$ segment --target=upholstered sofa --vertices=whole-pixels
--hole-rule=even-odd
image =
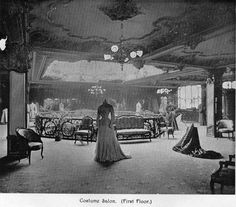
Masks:
[[[151,132],[150,127],[148,123],[145,123],[145,121],[142,116],[130,115],[124,115],[116,117],[116,119],[115,126],[117,138],[119,140],[125,140],[144,139],[149,139],[151,142]]]

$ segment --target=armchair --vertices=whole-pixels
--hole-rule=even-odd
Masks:
[[[29,164],[31,164],[31,151],[34,151],[41,150],[41,156],[43,160],[43,143],[40,136],[37,133],[31,129],[21,128],[17,128],[16,131],[17,136],[22,139],[24,140],[26,149],[27,151],[27,155],[29,160]]]
[[[223,120],[219,120],[217,123],[217,131],[219,136],[222,137],[223,137],[223,133],[227,133],[229,138],[230,134],[232,134],[232,139],[234,136],[234,125],[232,120],[222,119]]]
[[[85,136],[86,140],[88,145],[89,141],[89,138],[91,142],[92,140],[92,136],[93,138],[94,132],[93,119],[89,116],[85,116],[84,118],[83,116],[82,122],[78,129],[75,131],[74,136],[74,140],[75,138],[74,144],[76,144],[77,138],[78,135],[82,141]]]
[[[233,161],[233,159],[235,160],[235,154],[233,155],[229,155],[229,160],[227,161],[220,161],[219,164],[220,166],[218,170],[217,170],[211,175],[210,186],[212,194],[214,194],[215,193],[214,184],[217,183],[221,185],[220,191],[221,189],[221,193],[222,195],[224,186],[235,186],[235,161]]]

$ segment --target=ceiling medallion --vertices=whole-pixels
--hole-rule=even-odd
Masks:
[[[141,13],[140,8],[138,8],[136,2],[135,4],[134,0],[113,0],[110,4],[105,6],[101,6],[99,9],[112,20],[114,21],[116,20],[123,21],[134,17]]]

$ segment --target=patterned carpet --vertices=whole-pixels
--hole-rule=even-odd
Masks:
[[[79,141],[76,145],[72,141],[64,140],[56,142],[52,139],[43,138],[45,149],[44,153],[45,157],[41,159],[39,151],[32,152],[32,159],[30,167],[26,158],[19,163],[14,162],[6,166],[0,166],[0,193],[88,193],[95,194],[99,193],[106,194],[210,194],[209,182],[212,171],[219,167],[219,160],[200,159],[174,152],[172,148],[181,138],[184,132],[178,130],[175,134],[175,139],[164,137],[155,139],[151,142],[147,141],[141,142],[122,143],[121,146],[124,152],[131,155],[133,159],[123,160],[108,166],[103,166],[93,160],[94,159],[95,143],[80,145]],[[228,139],[217,139],[204,136],[205,132],[204,127],[199,127],[200,142],[202,147],[207,150],[213,150],[219,152],[227,159],[229,154],[235,153],[235,142]],[[6,156],[6,139],[0,139],[0,157]],[[234,188],[229,187],[225,187],[224,193],[229,194],[234,194]],[[219,193],[219,186],[216,185],[216,193]]]

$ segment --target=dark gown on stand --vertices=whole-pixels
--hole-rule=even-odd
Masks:
[[[97,118],[98,130],[96,147],[95,154],[95,161],[100,162],[112,162],[119,161],[119,160],[131,158],[130,156],[124,154],[116,137],[115,132],[113,125],[115,119],[113,106],[104,101],[104,103],[100,106],[99,107],[97,113]]]

